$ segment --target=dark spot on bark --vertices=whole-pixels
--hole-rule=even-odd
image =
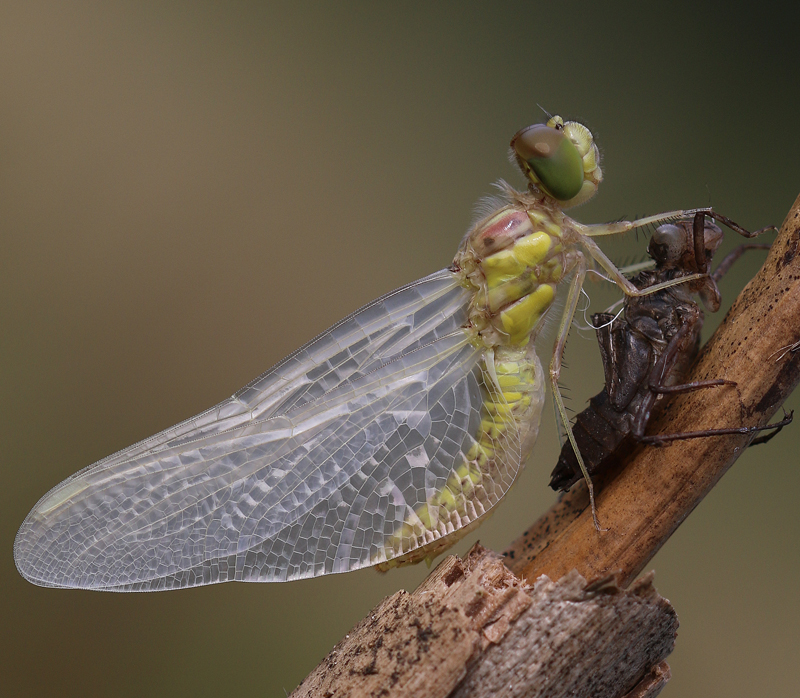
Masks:
[[[761,399],[754,408],[754,412],[762,413],[770,410],[771,406],[775,405],[780,400],[781,388],[780,384],[773,384]]]
[[[365,666],[361,673],[363,675],[373,675],[378,674],[377,665],[377,657],[373,657],[369,664]]]
[[[471,618],[478,614],[485,605],[486,601],[485,596],[481,595],[475,598],[466,606],[465,611],[465,615]]]
[[[797,384],[800,371],[800,355],[785,361],[773,384],[750,412],[759,414],[770,413],[787,398],[793,387]]]
[[[459,565],[454,565],[452,569],[443,577],[443,582],[449,587],[464,576],[464,572],[463,568]]]
[[[435,637],[435,633],[429,625],[423,628],[419,621],[415,621],[414,626],[418,629],[416,634],[418,642],[424,647],[422,647],[423,651],[427,651],[427,645],[431,639]]]

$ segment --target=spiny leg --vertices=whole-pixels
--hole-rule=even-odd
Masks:
[[[711,209],[689,209],[685,210],[677,210],[649,216],[632,221],[620,221],[611,223],[586,225],[582,224],[576,225],[581,234],[587,237],[597,237],[624,233],[634,229],[689,218],[698,213],[705,213]]]
[[[584,237],[582,244],[585,250],[603,269],[610,276],[610,281],[616,284],[628,297],[640,297],[649,295],[673,286],[704,278],[707,274],[695,273],[682,276],[641,289],[637,288],[631,281],[627,279],[611,260],[606,256],[593,240]]]
[[[653,269],[656,265],[655,261],[652,259],[648,259],[643,261],[619,267],[618,269],[626,278],[634,275],[641,271]]]
[[[550,364],[550,379],[554,403],[560,419],[574,452],[582,474],[587,484],[593,521],[596,531],[606,531],[600,526],[597,516],[594,493],[594,487],[572,430],[558,383],[561,371],[563,354],[570,329],[586,273],[586,261],[584,255],[578,253],[574,276],[570,284],[565,307],[561,320],[552,358]]]
[[[718,221],[745,237],[751,238],[771,230],[776,230],[775,226],[769,226],[753,232],[749,232],[731,220],[714,212],[710,209],[693,209],[682,211],[676,211],[643,218],[633,222],[624,222],[591,226],[577,225],[583,236],[583,247],[610,277],[613,282],[628,296],[639,297],[652,294],[672,286],[696,280],[707,276],[705,261],[703,228],[706,216]],[[688,218],[694,216],[694,242],[696,259],[700,260],[698,273],[686,275],[641,289],[636,288],[590,238],[597,235],[615,234],[636,228],[661,222]],[[733,262],[735,258],[721,271],[722,275]],[[702,254],[697,251],[698,246],[703,250]]]
[[[588,225],[580,224],[575,225],[581,233],[588,237],[595,237],[625,233],[634,229],[693,217],[698,214],[712,218],[741,235],[748,238],[753,238],[771,230],[777,231],[776,226],[770,226],[751,232],[744,228],[725,216],[717,213],[709,207],[692,209],[677,210],[645,217],[632,221],[620,221],[612,223]]]

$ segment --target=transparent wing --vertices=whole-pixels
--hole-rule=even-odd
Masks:
[[[483,401],[478,349],[469,344],[463,331],[470,292],[460,286],[452,273],[444,270],[378,299],[313,340],[220,405],[84,469],[46,494],[28,515],[15,540],[15,560],[22,575],[38,585],[119,590],[157,590],[232,580],[281,581],[355,569],[386,560],[384,541],[444,483],[472,445]]]

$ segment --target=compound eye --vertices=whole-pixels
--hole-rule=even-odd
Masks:
[[[547,193],[560,201],[568,201],[579,193],[584,181],[584,172],[582,159],[576,147],[561,129],[539,124],[522,129],[512,139],[511,146],[521,165],[527,165],[530,171],[526,173],[545,189]]]
[[[649,249],[650,256],[660,264],[664,264],[669,265],[677,263],[687,248],[687,237],[685,229],[675,224],[663,224],[654,231],[650,242]]]

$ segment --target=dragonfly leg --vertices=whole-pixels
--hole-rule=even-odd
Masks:
[[[793,422],[793,411],[791,411],[780,421],[762,426],[737,427],[702,430],[690,432],[681,432],[669,434],[637,437],[638,442],[659,444],[677,440],[684,440],[726,435],[744,435],[772,429],[777,430],[772,434],[757,438],[753,443],[764,443],[773,437],[784,427]]]
[[[785,424],[778,423],[775,429],[772,433],[767,434],[757,437],[750,442],[749,446],[764,444],[768,442],[780,432]],[[793,417],[793,411],[787,415],[784,409],[784,423],[788,419],[789,424]]]
[[[724,225],[733,231],[747,238],[754,238],[764,233],[772,231],[778,232],[777,226],[767,226],[752,232],[747,230],[730,219],[714,211],[710,208],[703,209],[698,209],[694,211],[695,215],[700,216],[706,216]]]
[[[782,360],[786,355],[790,353],[794,353],[800,350],[800,341],[796,342],[796,343],[788,345],[782,347],[767,358],[780,354],[776,360],[776,363]]]
[[[772,245],[766,244],[747,243],[739,246],[725,256],[711,275],[715,282],[719,282],[731,267],[746,251],[753,250],[769,250]]]
[[[681,325],[672,337],[651,371],[648,386],[649,390],[656,394],[669,394],[687,392],[705,388],[725,385],[736,386],[736,382],[726,379],[714,379],[697,381],[675,385],[666,385],[665,381],[679,356],[688,353],[692,344],[697,341],[697,333],[695,329],[702,320],[702,316],[698,308],[694,308],[693,312],[689,313],[684,312],[679,314]]]
[[[611,281],[617,285],[628,297],[640,297],[652,294],[670,287],[706,277],[705,273],[697,273],[684,275],[677,278],[649,286],[643,289],[639,289],[630,281],[622,273],[597,245],[592,239],[584,238],[582,243],[585,250],[603,269],[609,276]]]
[[[691,339],[693,327],[699,319],[699,311],[683,319],[683,323],[655,364],[648,385],[652,395],[643,402],[630,433],[638,441],[643,443],[662,444],[670,441],[723,435],[748,434],[776,428],[774,433],[756,440],[757,443],[764,443],[792,421],[793,413],[785,415],[784,419],[778,422],[759,427],[737,427],[702,430],[661,435],[645,436],[644,431],[657,395],[685,392],[722,385],[737,385],[734,381],[723,379],[705,380],[670,386],[664,385],[664,381],[679,354],[685,351],[684,343]]]
[[[752,238],[772,230],[777,231],[777,226],[768,226],[752,232],[747,230],[727,217],[716,212],[710,207],[690,209],[677,210],[645,217],[632,221],[621,221],[604,224],[584,225],[580,224],[577,226],[582,234],[588,237],[597,237],[618,234],[639,228],[682,219],[687,219],[698,214],[709,217],[745,237]]]
[[[644,261],[620,267],[617,268],[624,276],[628,277],[632,276],[641,271],[648,270],[655,268],[656,264],[654,260],[649,259]]]
[[[769,249],[770,245],[760,244],[747,244],[741,245],[723,259],[713,274],[709,274],[709,260],[706,247],[707,216],[713,220],[713,216],[707,211],[700,211],[695,214],[692,228],[694,264],[696,271],[707,275],[703,282],[703,287],[696,289],[706,307],[715,313],[719,308],[721,303],[721,296],[717,283],[735,262],[747,251],[753,249]],[[755,236],[772,228],[765,228],[751,234],[730,220],[725,219],[730,226],[734,226],[734,230],[743,234]],[[713,230],[719,231],[716,225]]]
[[[645,430],[659,396],[663,394],[686,392],[704,388],[725,385],[736,385],[734,381],[723,379],[707,380],[677,385],[666,385],[665,382],[672,372],[679,357],[686,355],[697,341],[698,326],[702,321],[702,314],[696,306],[692,312],[679,312],[680,325],[654,364],[647,380],[648,391],[638,409],[631,428],[631,434],[635,440],[642,441],[645,437]]]
[[[753,232],[748,231],[730,219],[709,209],[696,211],[693,222],[694,254],[697,271],[704,273],[708,273],[708,265],[705,252],[705,218],[707,217],[723,224],[730,229],[747,238],[754,238],[768,231],[777,231],[776,226],[768,226]],[[771,245],[763,244],[745,244],[735,249],[725,257],[711,276],[712,281],[716,284],[729,269],[746,251],[754,249],[769,249]]]
[[[735,386],[738,384],[734,381],[723,379],[706,380],[696,381],[688,383],[668,386],[666,385],[651,384],[649,387],[653,392],[661,394],[672,394],[689,392],[710,387],[715,387],[724,385]]]
[[[597,516],[593,484],[574,435],[570,423],[558,384],[561,371],[563,354],[567,338],[580,296],[580,292],[586,275],[586,260],[583,254],[579,254],[575,269],[574,276],[570,284],[564,312],[562,316],[550,366],[550,379],[554,403],[561,423],[573,449],[582,474],[587,484],[593,521],[596,531],[606,531],[600,526]]]
[[[579,224],[577,226],[582,235],[589,237],[597,237],[624,233],[637,228],[650,226],[665,222],[670,222],[691,217],[698,213],[704,213],[712,209],[688,209],[686,210],[677,210],[645,217],[634,221],[620,221],[612,223],[587,225]]]
[[[660,385],[671,363],[667,355],[676,353],[679,342],[672,341],[657,363],[648,386],[651,391],[650,399],[644,401],[631,430],[632,437],[641,443],[662,444],[672,441],[725,435],[748,434],[774,429],[774,433],[755,439],[750,445],[765,443],[776,435],[785,426],[792,422],[793,412],[784,415],[784,420],[763,426],[720,428],[668,434],[645,436],[644,431],[657,395],[686,392],[723,385],[736,385],[736,382],[724,379],[706,380],[671,386]],[[689,326],[684,324],[681,330]]]

